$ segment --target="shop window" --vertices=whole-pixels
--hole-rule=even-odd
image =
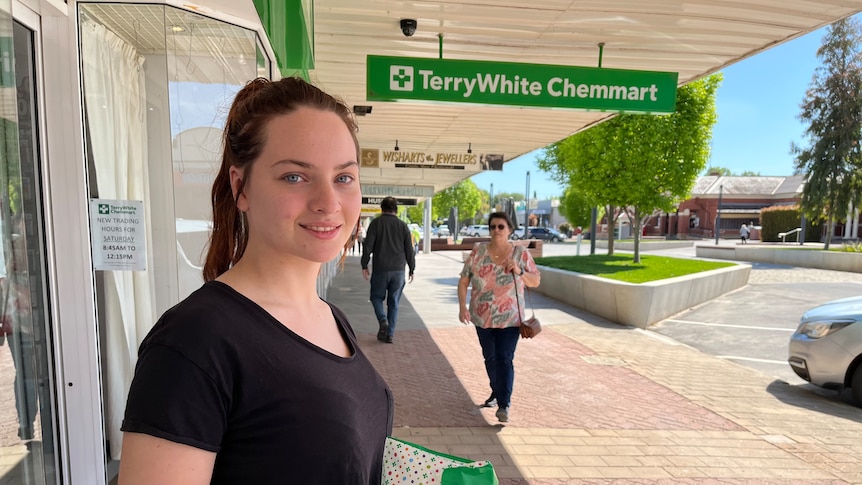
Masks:
[[[210,189],[220,162],[220,139],[227,111],[235,94],[247,81],[259,76],[268,77],[270,66],[255,32],[189,11],[161,5],[91,3],[78,4],[88,166],[92,198],[126,201],[142,201],[144,234],[138,236],[147,249],[145,270],[96,272],[100,335],[102,341],[106,427],[111,457],[118,457],[121,443],[120,423],[139,345],[160,314],[203,284],[202,269],[211,222]]]

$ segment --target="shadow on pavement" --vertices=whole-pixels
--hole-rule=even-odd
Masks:
[[[835,391],[821,388],[810,384],[792,385],[780,380],[776,380],[767,386],[766,390],[778,399],[786,404],[831,415],[837,417],[848,419],[862,424],[862,411],[853,404],[850,391],[846,389],[842,391]]]

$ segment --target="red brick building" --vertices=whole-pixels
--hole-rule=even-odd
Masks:
[[[718,218],[720,202],[720,237],[738,237],[740,228],[743,223],[750,225],[760,226],[760,209],[776,205],[792,205],[798,202],[803,186],[803,175],[785,177],[775,176],[705,176],[698,178],[692,191],[691,198],[680,203],[677,212],[667,215],[667,224],[662,235],[676,235],[680,238],[695,237],[715,237],[715,229]],[[751,236],[756,239],[760,237],[756,231]]]

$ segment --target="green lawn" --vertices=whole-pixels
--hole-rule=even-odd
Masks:
[[[632,255],[592,255],[588,256],[561,256],[537,258],[536,264],[584,274],[588,274],[631,283],[641,283],[686,275],[725,267],[734,266],[734,263],[728,263],[705,261],[694,259],[685,259],[656,256],[641,256],[641,263],[634,264]]]

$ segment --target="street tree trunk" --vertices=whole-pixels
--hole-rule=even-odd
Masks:
[[[634,216],[632,222],[634,229],[634,258],[633,262],[637,264],[641,262],[640,257],[640,251],[641,229],[640,212],[637,207],[635,207],[633,212]]]
[[[606,214],[608,221],[608,255],[614,255],[614,230],[616,222],[616,217],[614,217],[614,206],[608,204]]]

